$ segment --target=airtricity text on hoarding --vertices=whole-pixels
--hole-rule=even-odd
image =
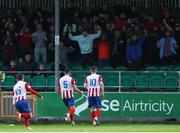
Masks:
[[[167,103],[166,101],[160,100],[159,100],[155,102],[151,100],[143,101],[128,100],[124,100],[123,103],[121,100],[121,102],[115,99],[110,101],[108,100],[103,100],[102,103],[102,110],[105,111],[120,111],[118,110],[124,111],[128,111],[133,112],[133,111],[137,112],[135,111],[148,112],[163,112],[167,115],[170,115],[173,109],[174,105],[174,103]]]

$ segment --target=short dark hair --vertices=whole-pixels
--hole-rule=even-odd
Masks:
[[[97,67],[95,66],[93,66],[89,69],[92,71],[97,71]]]
[[[19,81],[24,79],[24,74],[17,74],[16,79],[17,77],[18,82]]]
[[[64,71],[65,74],[67,74],[71,71],[70,70],[66,68]]]

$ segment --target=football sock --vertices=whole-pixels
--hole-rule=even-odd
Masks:
[[[24,118],[24,123],[26,127],[27,127],[31,126],[29,124],[28,118]]]
[[[75,111],[75,108],[73,107],[69,109],[68,113],[71,115],[73,115]]]
[[[73,116],[73,114],[71,114],[70,117],[71,122],[74,122],[75,120]]]
[[[91,111],[91,120],[94,121],[95,115],[95,111]]]
[[[96,113],[95,111],[95,115],[98,119],[101,113],[101,110],[99,109],[97,109]]]

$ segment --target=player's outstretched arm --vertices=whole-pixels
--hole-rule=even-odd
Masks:
[[[59,84],[57,84],[56,89],[57,92],[60,96],[61,94],[61,89]]]
[[[26,90],[31,92],[33,94],[37,96],[43,100],[43,96],[42,96],[37,92],[28,84],[26,82],[25,86]]]
[[[85,79],[84,83],[84,87],[87,91],[88,90],[88,86],[87,79]]]
[[[73,36],[71,32],[72,32],[71,29],[68,30],[69,34],[68,35],[70,40],[77,41],[79,41],[81,37],[80,35]]]
[[[99,77],[99,83],[101,91],[102,98],[104,98],[104,85],[103,80],[101,74]]]
[[[83,93],[83,91],[79,90],[75,84],[73,85],[74,91],[81,93]]]
[[[75,79],[72,78],[71,83],[73,87],[74,91],[81,93],[84,93],[78,89],[76,85]]]

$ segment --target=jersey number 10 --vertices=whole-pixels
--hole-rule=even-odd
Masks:
[[[96,86],[96,79],[90,79],[90,86]]]

